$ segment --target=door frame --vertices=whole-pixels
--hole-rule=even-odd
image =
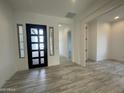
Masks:
[[[47,41],[47,37],[49,36],[47,35],[47,26],[46,25],[40,25],[40,24],[31,24],[31,23],[26,23],[26,34],[27,34],[27,53],[28,53],[28,66],[29,66],[29,69],[33,69],[33,68],[47,67],[48,66],[48,43],[47,43],[48,41]],[[44,58],[46,61],[44,65],[43,64],[42,65],[40,64],[41,65],[33,66],[31,62],[32,60],[31,59],[32,59],[31,42],[30,40],[32,39],[29,37],[31,36],[29,31],[31,30],[29,28],[30,28],[30,26],[34,26],[39,28],[39,27],[42,27],[46,31],[45,33],[46,33],[45,42],[44,43],[46,46],[45,46],[45,51],[46,51],[44,55],[46,55],[45,58]],[[30,36],[29,36],[30,35]],[[30,48],[30,49],[29,48]]]
[[[87,23],[85,24],[84,25],[84,52],[85,58],[84,56],[85,66],[88,60],[88,23]]]

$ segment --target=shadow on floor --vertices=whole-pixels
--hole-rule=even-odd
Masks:
[[[73,62],[66,57],[60,56],[60,64],[64,64],[71,63]]]

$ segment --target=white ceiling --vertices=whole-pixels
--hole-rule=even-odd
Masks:
[[[123,20],[124,18],[124,11],[123,13],[124,9],[124,5],[120,7],[116,9],[115,9],[112,11],[99,17],[98,19],[101,21],[108,22],[113,22],[116,21],[114,22],[121,20]],[[118,16],[121,17],[117,20],[113,19],[116,17]]]
[[[24,11],[29,12],[40,13],[46,15],[53,16],[64,17],[68,12],[72,12],[78,14],[85,10],[89,5],[93,5],[91,4],[95,2],[98,0],[9,0],[9,1],[12,5],[15,10],[18,11]]]

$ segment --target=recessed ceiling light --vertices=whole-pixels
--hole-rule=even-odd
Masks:
[[[116,20],[120,18],[121,17],[117,16],[114,18]]]
[[[58,27],[62,27],[61,23],[60,25],[59,23]]]
[[[77,0],[72,0],[73,3],[77,2],[75,1]]]

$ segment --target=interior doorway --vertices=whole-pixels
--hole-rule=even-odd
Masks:
[[[60,62],[61,64],[65,63],[69,63],[72,62],[72,32],[70,26],[65,24],[61,24],[61,26],[59,26],[59,52]]]
[[[30,70],[31,68],[44,67],[48,65],[47,54],[47,30],[45,25],[40,25],[30,24],[26,24],[27,35],[27,39],[28,55],[28,60]]]

